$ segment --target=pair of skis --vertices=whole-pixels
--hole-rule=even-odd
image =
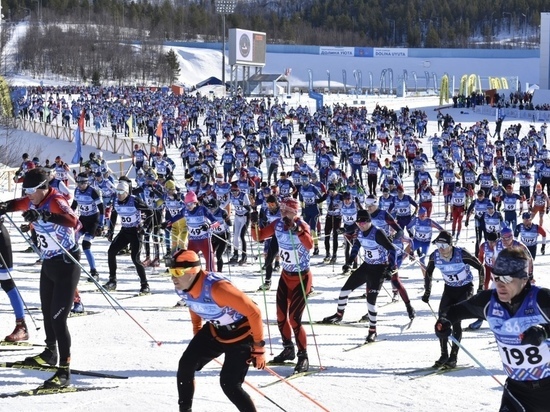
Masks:
[[[4,398],[24,396],[34,396],[55,394],[64,393],[71,393],[85,391],[108,389],[116,388],[116,386],[105,387],[97,386],[80,387],[72,386],[53,388],[41,386],[33,389],[0,394],[0,398]],[[0,367],[6,368],[34,370],[46,372],[57,372],[59,368],[55,366],[43,365],[26,365],[22,362],[0,362]],[[129,379],[125,376],[96,372],[79,370],[77,369],[71,369],[71,373],[77,375],[114,379]],[[30,344],[31,346],[35,346],[34,344]]]
[[[474,367],[471,365],[460,365],[453,368],[447,368],[443,366],[439,367],[426,367],[409,370],[401,372],[396,372],[395,375],[402,375],[409,376],[409,380],[414,380],[423,378],[431,376],[440,375],[448,373],[456,372],[472,368]]]

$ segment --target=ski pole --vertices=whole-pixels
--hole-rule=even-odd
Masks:
[[[22,231],[9,216],[5,215],[11,223],[27,242],[33,249],[40,259],[42,259],[42,255],[38,248],[32,241],[32,239],[24,234]],[[111,302],[107,298],[106,294],[113,299],[108,293],[108,292],[104,290],[100,284],[86,271],[78,261],[78,263],[84,273],[88,275],[88,277],[92,279],[98,288],[104,296],[113,309],[116,311],[116,309]]]
[[[266,294],[265,288],[262,288],[263,300],[264,300],[265,312],[267,327],[268,336],[270,347],[270,354],[273,355],[272,343],[270,331],[270,327],[268,313]],[[257,243],[258,257],[260,268],[260,274],[261,278],[262,286],[264,285],[264,279],[262,266],[261,259],[261,252],[259,243]],[[256,237],[259,240],[259,230],[257,224],[255,227]],[[270,240],[272,242],[277,239],[274,237]]]
[[[319,352],[319,347],[316,338],[316,336],[313,325],[313,322],[309,306],[307,300],[307,292],[305,288],[303,276],[301,271],[298,265],[298,274],[304,300],[305,307],[307,311],[310,325],[315,346],[317,354],[319,361],[320,369],[322,370],[327,369],[322,366],[320,353]],[[299,266],[299,259],[296,247],[294,243],[293,233],[289,229],[288,233],[290,238],[294,253],[295,260]]]
[[[88,275],[88,277],[94,280],[94,282],[102,292],[116,303],[125,314],[133,321],[159,346],[163,343],[155,339],[147,329],[140,323],[121,305],[119,301],[115,298],[99,284],[99,282],[94,279],[80,263],[65,247],[61,245],[57,239],[38,222],[34,222],[37,226],[41,228],[64,253],[71,261],[80,267],[82,271]]]
[[[24,305],[27,312],[33,323],[36,330],[36,331],[40,330],[40,327],[38,327],[36,322],[30,310],[22,296],[20,292],[18,287],[15,284],[15,282],[11,273],[11,271],[6,262],[2,254],[0,252],[0,258],[1,262],[0,263],[3,265],[7,272],[15,287],[16,291]]]
[[[324,411],[329,412],[330,412],[328,408],[327,408],[321,404],[316,400],[304,392],[302,391],[292,384],[284,377],[275,372],[274,370],[266,366],[265,369],[266,371],[275,377],[280,381],[286,384],[296,391],[304,397],[313,403],[317,406]]]

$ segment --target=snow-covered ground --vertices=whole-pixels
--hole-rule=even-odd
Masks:
[[[381,342],[349,352],[343,350],[364,341],[368,329],[348,326],[309,325],[309,321],[316,321],[335,312],[338,292],[345,280],[340,274],[344,251],[340,248],[337,265],[322,265],[323,247],[320,255],[311,258],[315,289],[321,293],[311,298],[303,318],[307,332],[310,363],[325,368],[322,372],[290,381],[291,386],[281,383],[265,388],[257,387],[276,379],[266,371],[249,370],[246,382],[252,387],[246,387],[260,411],[313,411],[324,410],[297,391],[302,391],[329,411],[368,410],[379,412],[392,411],[495,411],[498,407],[502,388],[463,352],[459,352],[459,364],[474,367],[460,371],[411,380],[411,376],[400,374],[405,371],[431,365],[439,356],[439,343],[433,332],[434,316],[427,305],[421,301],[422,275],[417,264],[406,262],[400,273],[418,315],[409,330],[400,330],[408,321],[403,302],[386,305],[391,299],[385,289],[379,296],[378,334]],[[70,319],[69,326],[72,336],[72,368],[129,376],[128,380],[111,380],[73,375],[73,384],[80,386],[98,385],[111,388],[99,391],[26,398],[2,399],[1,409],[13,411],[177,411],[176,372],[179,358],[193,334],[187,309],[168,310],[178,301],[169,278],[161,273],[153,274],[148,270],[152,296],[127,298],[139,290],[139,282],[128,256],[119,256],[118,261],[119,290],[113,295],[131,316],[158,341],[163,343],[159,346],[122,310],[115,311],[100,293],[91,293],[92,286],[83,279],[79,285],[86,310],[101,312],[94,315]],[[36,255],[21,253],[28,245],[8,222],[13,244],[15,266],[12,274],[29,308],[40,307],[38,291],[39,267],[27,265],[35,261]],[[196,375],[195,412],[230,411],[235,409],[219,387],[220,364],[212,362]],[[475,332],[465,332],[462,343],[502,383],[505,379],[492,335],[486,326]],[[275,290],[264,293],[251,293],[264,315],[268,360],[282,349],[280,336],[275,325]],[[1,393],[36,387],[51,374],[0,368]],[[245,291],[255,290],[260,284],[259,263],[251,260],[249,265],[225,267],[224,274]],[[401,106],[424,107],[429,117],[428,136],[437,131],[434,108],[438,103],[435,98],[417,100],[389,99],[383,103],[398,110]],[[21,138],[44,142],[40,157],[53,159],[58,153],[70,159],[75,147],[70,143],[26,135]],[[0,292],[0,337],[9,334],[15,324],[6,294]],[[107,239],[96,239],[93,246],[102,282],[107,280]],[[348,302],[345,319],[356,320],[367,312],[366,301],[359,299]],[[445,109],[442,113],[449,113],[466,127],[483,117],[461,109]],[[536,284],[549,287],[550,281],[543,271],[550,258],[538,255],[535,265]],[[33,342],[41,343],[44,338],[40,311],[31,310],[39,330],[35,330],[29,315],[27,319]],[[1,351],[1,361],[16,361],[39,350]],[[458,245],[473,252],[474,229],[464,229]],[[434,281],[431,303],[435,311],[443,288],[443,281]],[[435,204],[433,217],[443,225],[443,209],[439,199]],[[288,367],[272,367],[278,374],[285,375],[291,372]],[[405,180],[406,191],[411,194],[413,185],[411,176]],[[203,66],[189,67],[207,78]],[[4,188],[0,198],[7,199],[14,196]],[[183,183],[182,169],[177,167],[176,179]],[[278,404],[280,408],[252,389],[257,389]],[[19,212],[12,215],[17,224],[23,223]],[[168,154],[176,159],[179,155],[176,149],[169,149]],[[520,121],[507,118],[504,127]],[[84,157],[96,149],[84,147]],[[360,296],[365,288],[359,288],[351,296]],[[248,247],[257,255],[258,243]],[[371,112],[376,101],[369,101],[367,106]],[[529,129],[529,123],[522,121],[524,131]],[[384,287],[391,293],[391,286],[387,282]],[[425,152],[432,153],[425,141]],[[308,163],[314,163],[310,153]],[[432,164],[428,171],[435,173]]]
[[[364,341],[367,329],[344,326],[306,325],[311,364],[326,367],[323,372],[291,381],[292,385],[304,392],[332,412],[364,407],[377,411],[470,411],[494,411],[499,403],[501,388],[479,366],[453,373],[412,380],[399,372],[429,365],[439,356],[439,344],[433,333],[434,318],[429,308],[419,300],[423,277],[417,265],[406,262],[400,273],[417,311],[417,317],[409,330],[401,332],[401,326],[408,322],[403,302],[382,306],[391,300],[384,290],[379,296],[379,337],[383,342],[350,352],[342,350]],[[107,410],[177,410],[175,374],[179,357],[191,337],[191,324],[186,309],[168,310],[177,300],[168,277],[158,274],[148,276],[153,296],[123,299],[139,289],[138,279],[128,256],[118,257],[119,292],[113,294],[137,321],[163,344],[158,346],[122,311],[114,311],[100,293],[90,293],[91,286],[84,279],[80,286],[85,307],[100,314],[68,320],[73,339],[72,367],[79,369],[94,370],[129,376],[128,380],[112,380],[72,376],[76,385],[114,386],[104,391],[30,398],[3,399],[2,407],[20,411],[68,410],[98,411]],[[319,265],[323,256],[312,257],[314,284],[320,294],[310,298],[304,322],[319,320],[335,312],[338,291],[346,279],[339,275],[344,260],[341,248],[337,265]],[[29,307],[39,307],[37,266],[22,266],[35,261],[35,255],[19,253],[28,246],[8,223],[13,239],[16,263],[13,274]],[[198,374],[194,411],[234,410],[218,386],[219,365],[213,362]],[[492,335],[485,327],[476,332],[465,332],[463,343],[502,383],[505,379]],[[268,291],[265,297],[260,293],[251,294],[264,313],[268,358],[282,350],[280,336],[273,322],[275,318],[275,291]],[[288,385],[279,384],[260,390],[288,411],[312,411],[320,409]],[[2,393],[37,386],[48,374],[37,372],[2,369]],[[243,267],[226,267],[224,274],[244,290],[253,291],[260,285],[259,264],[255,262]],[[107,278],[106,252],[109,245],[105,239],[97,239],[93,246],[102,280]],[[13,319],[7,297],[0,294],[0,324],[5,335],[11,331]],[[349,320],[359,319],[367,310],[365,300],[351,300],[345,318]],[[246,380],[254,387],[275,380],[268,372],[251,370]],[[539,256],[534,267],[538,285],[549,286],[550,281],[541,271],[550,259],[546,256]],[[444,110],[465,126],[482,118],[474,114],[460,114],[460,109]],[[71,151],[67,142],[53,141],[46,149],[44,155]],[[279,410],[254,391],[247,388],[260,410]],[[474,231],[464,230],[459,245],[473,250]],[[3,352],[1,356],[4,361],[17,360],[35,351]],[[432,296],[432,307],[436,310],[443,283],[435,281]],[[428,106],[429,134],[436,132],[435,112]],[[42,342],[43,330],[36,331],[28,318],[33,342]],[[442,208],[438,202],[434,208],[434,218],[442,223]],[[473,361],[461,351],[458,363],[473,365]],[[41,327],[40,312],[33,311],[37,325]],[[275,371],[283,375],[291,371],[274,366]],[[409,177],[405,183],[407,191],[412,191],[412,182]],[[12,215],[17,223],[23,222],[19,213]],[[172,148],[168,154],[177,158],[177,152]],[[407,102],[394,101],[395,108]],[[360,295],[365,289],[359,288],[353,295]],[[257,251],[258,245],[253,243],[252,250]],[[183,177],[177,168],[178,180]]]

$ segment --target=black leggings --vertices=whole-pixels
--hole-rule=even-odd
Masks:
[[[249,338],[230,344],[219,343],[212,335],[208,324],[201,328],[197,334],[193,337],[180,359],[177,375],[177,382],[180,410],[191,410],[193,401],[195,372],[200,370],[213,359],[225,354],[224,362],[220,374],[220,385],[225,394],[240,412],[255,412],[256,408],[250,396],[241,388],[249,368],[248,360],[250,359],[251,347]]]
[[[325,236],[324,243],[325,245],[326,255],[329,255],[330,243],[330,235],[332,232],[333,248],[332,246],[333,251],[332,255],[334,258],[337,254],[338,246],[338,230],[341,225],[341,216],[335,216],[327,215],[325,222],[325,232],[324,230]]]
[[[142,237],[138,232],[136,228],[131,228],[125,229],[123,228],[113,240],[108,250],[109,279],[116,282],[116,274],[117,266],[116,257],[119,251],[130,244],[131,258],[136,268],[136,270],[142,284],[147,283],[145,269],[140,260]]]
[[[58,257],[60,258],[47,259],[43,261],[40,278],[40,298],[46,337],[45,342],[48,347],[58,346],[60,363],[65,363],[69,362],[70,358],[71,337],[67,325],[67,319],[73,303],[76,288],[80,278],[81,272],[81,267],[70,260],[66,257]],[[73,255],[78,261],[80,258],[80,253],[76,251]]]
[[[225,252],[227,245],[228,240],[229,242],[229,236],[228,232],[219,233],[215,232],[211,239],[212,249],[215,254],[218,273],[223,271],[223,253]]]
[[[270,282],[272,275],[273,271],[273,267],[272,265],[274,260],[277,255],[279,248],[277,239],[274,235],[270,240],[269,246],[266,257],[265,262],[265,268],[266,266],[265,275],[265,280]]]

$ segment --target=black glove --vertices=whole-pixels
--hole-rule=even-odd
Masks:
[[[346,230],[342,227],[337,229],[337,234],[339,234],[339,235],[344,233],[345,231]]]
[[[469,223],[469,222],[467,219],[464,223],[464,226],[467,227],[468,227]]]
[[[397,274],[397,269],[393,269],[389,267],[387,267],[383,272],[385,280],[391,280],[392,276],[396,274]]]
[[[345,264],[342,266],[342,270],[344,274],[345,273],[349,271],[351,267],[349,266],[351,265]]]
[[[20,228],[21,230],[21,232],[26,233],[30,231],[30,225],[26,224],[22,224]]]
[[[160,228],[164,230],[168,227],[168,223],[170,222],[167,221],[165,221],[160,224]]]
[[[96,236],[101,236],[103,233],[103,226],[99,226],[96,228],[95,235]]]
[[[543,244],[541,247],[541,254],[544,255],[545,255],[545,246],[547,245]]]
[[[550,208],[547,207],[545,211],[546,214],[548,214],[550,210]]]
[[[29,209],[22,214],[22,216],[26,222],[35,222],[40,219],[46,222],[51,218],[51,212],[42,210],[33,209]]]
[[[439,318],[436,323],[435,326],[435,333],[438,338],[447,338],[451,335],[452,329],[452,324],[448,319],[444,318]]]
[[[3,214],[7,213],[8,204],[5,202],[1,202],[0,205],[0,215],[5,215]]]
[[[521,339],[521,345],[530,345],[539,346],[548,338],[548,334],[544,326],[539,325],[535,325],[530,327],[526,330],[520,335]]]
[[[288,230],[292,231],[293,232],[297,231],[298,227],[297,223],[289,218],[285,216],[283,219],[284,224],[287,226]]]
[[[425,292],[422,297],[421,300],[426,303],[429,303],[430,294],[429,292]]]
[[[200,228],[201,230],[206,231],[210,228],[210,224],[206,223],[205,223],[201,225]]]
[[[250,219],[251,223],[255,223],[254,224],[258,223],[259,219],[259,213],[256,211],[252,211],[250,215]]]
[[[109,231],[106,236],[107,240],[110,242],[114,241],[113,240],[114,233],[111,231]]]

